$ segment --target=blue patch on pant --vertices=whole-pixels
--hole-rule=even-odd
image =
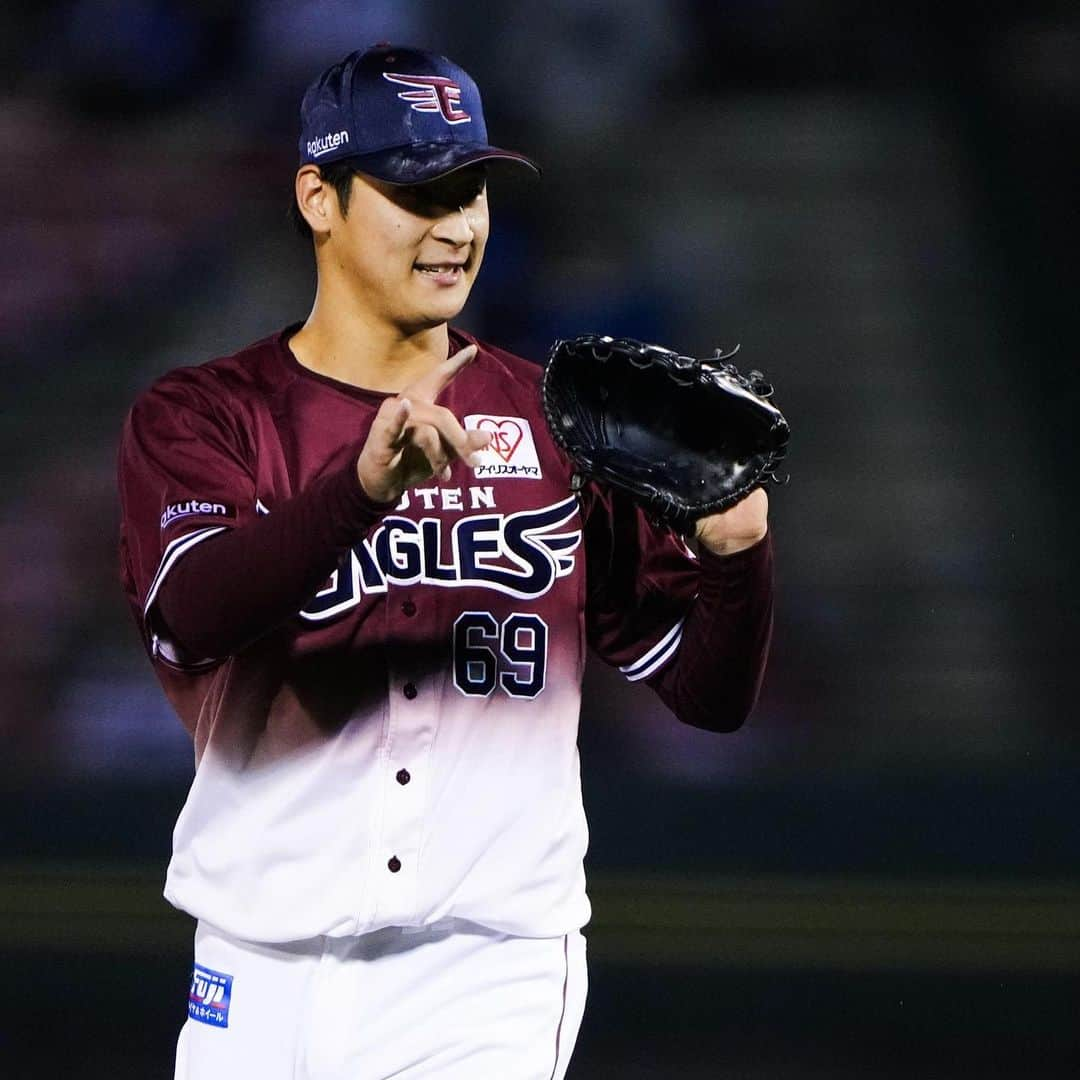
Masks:
[[[227,1028],[233,976],[211,970],[196,964],[193,971],[188,1001],[188,1018],[210,1025]]]

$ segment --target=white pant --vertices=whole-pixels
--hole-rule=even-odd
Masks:
[[[318,939],[282,945],[261,945],[235,939],[201,922],[195,934],[195,975],[187,1020],[178,1039],[175,1080],[405,1080],[563,1080],[578,1032],[587,990],[585,942],[579,931],[562,938],[516,938],[455,919],[416,931],[390,928],[359,937]]]

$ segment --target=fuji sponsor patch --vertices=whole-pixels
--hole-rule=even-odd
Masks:
[[[196,499],[191,499],[167,505],[161,515],[160,524],[163,531],[176,521],[193,516],[213,516],[228,519],[235,519],[235,510],[226,504]]]
[[[188,1000],[188,1018],[213,1026],[227,1028],[233,978],[231,975],[214,971],[197,964],[194,966]]]
[[[474,467],[474,475],[478,478],[516,478],[543,479],[529,422],[525,418],[479,414],[470,414],[463,419],[466,430],[490,431],[493,437],[490,445],[480,453],[480,463]]]

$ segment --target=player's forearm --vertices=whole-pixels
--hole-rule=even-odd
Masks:
[[[734,731],[747,719],[757,700],[765,669],[771,635],[773,610],[773,562],[771,533],[756,545],[732,555],[718,557],[704,550],[701,555],[701,582],[699,592],[687,617],[679,649],[670,662],[651,683],[664,702],[685,723],[712,731]]]
[[[345,469],[321,479],[296,496],[274,506],[273,512],[196,545],[173,567],[158,593],[154,618],[162,624],[170,641],[187,657],[219,659],[231,655],[294,615],[334,570],[342,552],[366,533],[387,509],[369,500],[360,485],[352,462]]]

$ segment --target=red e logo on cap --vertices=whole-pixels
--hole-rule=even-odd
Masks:
[[[416,89],[397,93],[398,98],[409,103],[413,110],[424,113],[439,112],[444,120],[449,124],[457,124],[471,121],[471,116],[460,108],[461,89],[459,85],[449,78],[436,76],[420,75],[407,75],[384,72],[383,77],[389,81]]]

